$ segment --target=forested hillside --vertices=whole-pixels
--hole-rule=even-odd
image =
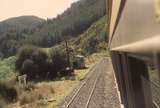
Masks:
[[[106,30],[107,29],[106,16],[105,16],[101,18],[90,26],[85,32],[78,37],[74,39],[73,38],[72,45],[76,47],[73,48],[77,51],[75,52],[82,53],[84,55],[89,55],[96,52],[106,51],[107,49],[107,44],[108,36]]]
[[[31,44],[42,47],[50,47],[61,42],[65,39],[68,39],[72,37],[76,37],[80,34],[84,32],[92,23],[96,21],[100,18],[105,15],[106,11],[105,6],[105,0],[80,0],[79,2],[73,3],[71,7],[69,8],[62,14],[53,19],[49,19],[45,21],[41,21],[44,23],[38,23],[35,28],[30,27],[28,28],[24,26],[24,29],[20,29],[16,26],[13,30],[12,25],[7,24],[2,27],[0,27],[0,57],[8,57],[14,55],[17,51],[17,49],[26,44]],[[17,23],[17,21],[20,22],[26,21],[26,19],[21,18],[21,20],[17,20],[17,18],[15,18],[14,22]],[[10,29],[4,30],[5,26]],[[28,22],[26,23],[21,24],[23,25],[23,24],[27,26]]]
[[[15,55],[16,52],[18,48],[19,48],[23,45],[27,43],[28,43],[28,39],[30,35],[34,33],[34,32],[38,30],[39,25],[41,25],[45,20],[42,19],[34,16],[20,16],[22,17],[17,17],[8,19],[2,22],[0,22],[0,57],[8,57],[14,55]]]
[[[0,23],[0,34],[4,33],[11,29],[20,29],[18,30],[27,29],[33,29],[37,27],[37,24],[38,26],[40,22],[41,23],[44,21],[46,21],[42,19],[35,16],[22,16],[18,17],[10,18],[1,22]]]
[[[76,37],[74,37],[68,40],[68,46],[73,52],[77,54],[81,54],[85,56],[87,56],[97,52],[105,51],[107,50],[107,46],[108,36],[106,30],[107,29],[106,16],[104,16],[102,17],[98,20],[95,22],[81,34]],[[64,41],[54,47],[60,47],[61,49],[65,49],[65,43]]]
[[[52,19],[48,19],[41,29],[38,32],[34,33],[34,37],[36,41],[34,42],[33,43],[40,46],[47,47],[52,46],[58,42],[62,41],[65,39],[63,38],[75,37],[79,34],[80,34],[89,27],[92,23],[96,21],[100,18],[105,15],[106,10],[105,5],[105,0],[80,0],[80,1],[73,4],[72,4],[71,8],[67,9],[62,15],[58,15],[57,18]]]
[[[77,54],[81,54],[86,56],[97,52],[106,51],[107,47],[107,39],[108,39],[106,31],[106,16],[104,16],[97,21],[93,23],[90,27],[81,34],[74,38],[69,39],[68,42],[68,47],[72,50],[75,55]],[[53,67],[61,66],[62,64],[62,60],[66,57],[65,56],[61,54],[64,53],[66,49],[65,43],[64,41],[59,44],[55,46],[48,48],[40,48],[28,46],[24,48],[23,53],[21,50],[21,57],[18,56],[19,59],[18,64],[22,66],[19,67],[25,66],[26,63],[29,59],[31,63],[32,62],[34,61],[34,65],[39,66],[38,71],[37,70],[36,72],[37,68],[31,67],[29,69],[30,71],[35,73],[37,72],[45,73],[47,72],[42,70],[45,68],[45,69],[49,69],[49,67],[51,67],[53,68],[51,69],[55,71]],[[14,56],[1,60],[0,61],[0,80],[5,80],[12,77],[15,77],[17,73],[13,72],[15,71],[15,64],[17,59],[18,58]],[[56,54],[56,63],[60,63],[55,66],[52,64],[45,61],[51,61],[54,59],[55,62],[55,58],[53,56],[54,50],[60,51],[56,53],[60,55],[57,56]],[[36,61],[34,58],[33,61],[30,57],[31,55],[33,59],[34,56],[36,56]],[[49,64],[51,65],[46,68],[44,67]],[[63,61],[64,64],[66,62],[64,61]],[[72,53],[71,56],[73,56]],[[49,56],[44,56],[47,55]],[[52,76],[54,75],[49,75]],[[39,60],[40,58],[40,62]]]
[[[43,107],[48,108],[58,108],[63,98],[67,96],[70,91],[84,79],[91,66],[94,65],[95,61],[98,60],[94,54],[106,52],[104,53],[107,54],[107,44],[108,36],[106,31],[107,27],[106,19],[107,15],[106,10],[105,0],[80,0],[72,4],[71,7],[66,10],[60,15],[59,14],[56,18],[44,20],[40,18],[33,16],[24,16],[13,18],[8,19],[0,23],[0,108],[7,105],[7,108],[13,108],[13,106],[19,108],[39,108]]]

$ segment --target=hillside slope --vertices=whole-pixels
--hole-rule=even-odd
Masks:
[[[15,55],[18,49],[22,46],[28,44],[30,44],[42,47],[51,47],[65,40],[63,39],[65,38],[69,38],[76,37],[80,34],[84,32],[92,23],[96,21],[100,18],[105,15],[106,10],[105,5],[105,0],[79,0],[79,1],[72,4],[70,8],[69,8],[62,14],[53,19],[48,19],[47,21],[43,21],[43,23],[37,24],[37,22],[41,22],[42,20],[38,18],[31,16],[25,17],[27,16],[23,16],[19,18],[12,18],[0,23],[0,57],[7,57]],[[35,27],[31,27],[29,26],[34,26]]]
[[[87,30],[76,38],[74,38],[70,40],[70,44],[74,49],[77,53],[81,53],[85,55],[89,55],[96,52],[100,52],[105,50],[106,52],[107,48],[107,43],[108,37],[106,31],[107,27],[106,29],[106,16],[105,16],[101,18],[90,26]]]
[[[104,16],[94,23],[83,33],[77,37],[73,38],[69,40],[68,41],[68,47],[73,50],[74,54],[81,54],[87,56],[97,52],[106,51],[107,47],[107,40],[106,25],[106,16]],[[18,58],[14,56],[12,57],[10,57],[3,60],[0,60],[0,69],[1,67],[0,75],[0,79],[4,79],[8,76],[15,73],[12,73],[15,71],[13,67],[15,66],[15,60]],[[43,52],[44,50],[49,56],[50,51],[56,47],[60,48],[61,52],[62,50],[66,51],[65,42],[61,42],[61,43],[55,46],[46,48],[42,48]],[[14,74],[13,76],[15,76]]]
[[[73,84],[73,80],[72,79],[72,83],[66,81],[70,81],[68,79],[64,81],[64,80],[60,83],[56,81],[48,81],[50,78],[50,80],[56,77],[53,76],[56,75],[60,78],[66,78],[59,75],[63,74],[59,72],[61,71],[56,71],[56,67],[59,70],[61,70],[65,68],[59,65],[63,65],[65,59],[66,61],[66,56],[62,56],[60,52],[63,52],[64,55],[66,55],[66,51],[65,42],[61,42],[61,43],[55,46],[47,48],[36,48],[33,49],[32,50],[33,46],[28,47],[20,53],[18,53],[23,55],[19,56],[21,55],[15,57],[15,56],[0,60],[0,82],[6,82],[5,84],[9,84],[10,83],[6,83],[11,80],[14,84],[11,86],[5,85],[5,87],[12,87],[14,91],[15,89],[18,93],[18,96],[17,94],[19,100],[15,103],[18,106],[29,105],[33,105],[33,104],[37,105],[37,100],[40,100],[39,95],[39,94],[43,94],[47,91],[49,91],[51,87],[54,92],[48,92],[46,93],[50,95],[51,96],[55,95],[54,99],[56,99],[56,101],[54,101],[55,106],[59,105],[60,100],[58,99],[63,99],[68,91],[67,87],[71,87],[74,88]],[[72,38],[68,40],[68,45],[69,49],[72,49],[73,53],[70,53],[70,59],[71,65],[74,61],[74,56],[78,54],[82,54],[88,58],[92,58],[88,59],[88,63],[94,63],[94,60],[96,60],[101,59],[92,53],[104,51],[105,49],[105,55],[106,53],[107,45],[106,24],[106,16],[104,16],[97,21],[92,24],[86,31],[77,37]],[[36,80],[38,81],[37,77],[33,77],[38,75],[40,79],[40,83],[44,83],[48,85],[49,86],[43,86],[42,84],[42,88],[39,88],[35,90],[34,89],[29,91],[21,89],[19,89],[23,92],[19,93],[19,91],[18,84],[19,83],[14,80],[18,74],[19,75],[24,74],[23,72],[27,72],[27,77],[32,77],[33,79],[31,80]],[[74,82],[75,84],[79,82],[87,73],[86,70],[78,70],[79,72],[78,74],[76,69],[75,79]],[[23,96],[26,100],[26,96],[35,99],[32,101],[23,101],[23,98],[19,98]],[[28,81],[28,84],[31,84],[31,88],[35,86],[39,83],[32,83]],[[52,84],[58,84],[58,85],[54,86],[54,90],[50,84],[54,85]],[[0,97],[1,99],[0,103],[6,98],[4,97]],[[20,64],[21,65],[19,69],[17,68],[17,64]],[[17,60],[23,61],[21,62],[17,63]],[[43,89],[43,92],[37,92],[37,90],[42,91]],[[61,90],[57,90],[57,88],[61,88]],[[22,104],[18,104],[20,101],[20,103],[25,102]],[[29,108],[32,106],[29,106],[25,108]],[[58,72],[58,74],[52,74],[55,73]],[[42,78],[44,78],[42,81],[41,77]],[[26,93],[25,96],[23,93]],[[13,105],[10,102],[11,106]],[[90,55],[93,54],[92,57]],[[33,95],[33,93],[35,94],[37,95]],[[3,87],[3,85],[0,85],[1,86]],[[55,49],[58,48],[57,50]],[[62,96],[63,93],[63,98]],[[48,105],[50,104],[45,104]],[[44,91],[45,88],[45,92]]]
[[[108,37],[106,30],[107,29],[106,16],[101,17],[98,21],[96,21],[87,29],[81,34],[76,37],[70,38],[72,39],[67,40],[69,49],[71,50],[71,54],[81,54],[85,56],[88,56],[94,53],[104,52],[104,50],[106,54],[107,53],[107,49]],[[64,49],[66,48],[65,41],[62,42],[50,48],[58,47],[62,50],[66,50]]]
[[[106,5],[105,0],[79,0],[79,1],[72,4],[70,8],[69,8],[62,14],[53,19],[48,19],[47,21],[43,21],[43,23],[39,23],[36,27],[31,28],[33,27],[25,28],[28,27],[32,22],[29,20],[25,20],[26,17],[21,17],[20,19],[14,18],[12,20],[14,21],[10,21],[11,19],[10,19],[4,22],[10,22],[9,23],[4,23],[4,25],[0,27],[0,57],[5,57],[14,56],[19,48],[27,44],[30,44],[35,45],[41,47],[51,47],[57,44],[58,44],[66,39],[71,39],[69,38],[77,37],[82,33],[96,21],[100,18],[106,14]],[[11,26],[8,24],[13,24],[13,22],[17,24],[17,22],[19,26]],[[38,19],[39,22],[42,19]],[[22,27],[18,27],[22,25],[24,26]],[[33,19],[37,19],[35,18],[30,18]],[[6,31],[6,32],[3,31],[7,30]],[[30,23],[28,24],[25,23]],[[9,25],[9,30],[8,28]]]
[[[64,38],[77,37],[77,35],[81,34],[82,33],[93,23],[106,14],[106,5],[105,0],[80,0],[77,2],[72,4],[70,8],[69,8],[62,14],[53,19],[49,19],[45,22],[40,30],[34,33],[32,37],[34,37],[34,42],[32,42],[36,45],[44,47],[49,47],[54,45],[64,40]]]
[[[29,29],[27,28],[31,29],[35,28],[38,24],[44,21],[44,20],[35,16],[22,16],[18,17],[10,18],[1,22],[0,23],[0,34],[7,32],[9,31],[7,30],[14,29],[21,29],[19,30],[25,29]]]
[[[40,22],[44,21],[44,20],[38,17],[34,16],[19,16],[21,17],[16,17],[8,19],[3,21],[2,23],[5,23],[11,25],[15,25],[29,27],[33,26]]]

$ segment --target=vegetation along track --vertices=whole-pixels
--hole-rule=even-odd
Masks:
[[[104,63],[108,61],[109,60],[105,59],[101,61],[91,69],[87,77],[86,78],[86,79],[73,94],[70,98],[67,99],[65,103],[60,107],[63,108],[88,108],[93,106],[89,104],[92,104],[92,98],[94,98],[96,92],[94,91],[97,90],[98,85],[105,87],[103,85],[104,79],[103,81],[103,76],[105,71],[103,67],[105,67],[106,63]],[[101,100],[97,100],[97,102],[102,104],[103,103],[103,99],[101,98]],[[103,97],[104,93],[103,95],[104,91],[103,93],[103,88],[100,88],[102,93],[100,93],[101,95],[101,97]]]

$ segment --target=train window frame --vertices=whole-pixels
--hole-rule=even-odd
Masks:
[[[118,81],[117,81],[120,87],[119,87],[121,95],[122,105],[123,103],[126,108],[143,108],[141,107],[148,108],[159,108],[151,101],[153,100],[150,83],[146,82],[148,81],[149,78],[148,67],[147,63],[152,60],[153,60],[153,58],[141,55],[124,52],[116,51],[111,51],[111,56],[112,54],[113,62],[112,60],[115,70],[115,75],[117,80],[118,78]],[[145,79],[145,80],[142,79],[146,78]],[[124,78],[121,77],[123,76]],[[144,76],[146,77],[141,77]],[[118,69],[119,67],[119,71]],[[146,80],[147,77],[147,81]],[[118,64],[115,64],[116,63]]]
[[[151,52],[153,53],[149,56],[140,55],[132,54],[127,54],[131,57],[133,57],[139,60],[143,61],[146,66],[147,71],[146,69],[147,74],[146,72],[144,76],[145,77],[141,76],[141,78],[142,82],[141,80],[142,84],[144,79],[146,82],[144,83],[148,82],[148,85],[147,83],[148,87],[147,88],[150,90],[147,91],[150,96],[145,96],[147,94],[145,93],[144,94],[145,98],[144,96],[146,102],[146,104],[145,102],[147,108],[153,107],[154,108],[159,108],[160,106],[160,92],[159,94],[160,86],[160,55],[156,52]],[[154,83],[156,82],[152,80],[154,79],[151,78],[156,77],[156,79],[158,82],[158,84]],[[144,84],[143,87],[144,91],[143,89],[144,92],[147,90],[145,89],[146,87],[144,87]],[[147,103],[150,101],[152,101],[152,103],[150,103],[150,105]],[[146,98],[152,98],[147,100],[146,99]],[[153,77],[151,74],[153,74],[154,73]],[[151,107],[148,107],[149,105]],[[151,70],[152,67],[152,72]]]

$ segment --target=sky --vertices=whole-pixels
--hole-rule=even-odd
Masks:
[[[77,0],[0,0],[0,21],[2,21],[9,18],[14,17],[28,15],[32,15],[37,16],[44,19],[56,17],[57,15],[62,13],[74,2],[79,1]]]

